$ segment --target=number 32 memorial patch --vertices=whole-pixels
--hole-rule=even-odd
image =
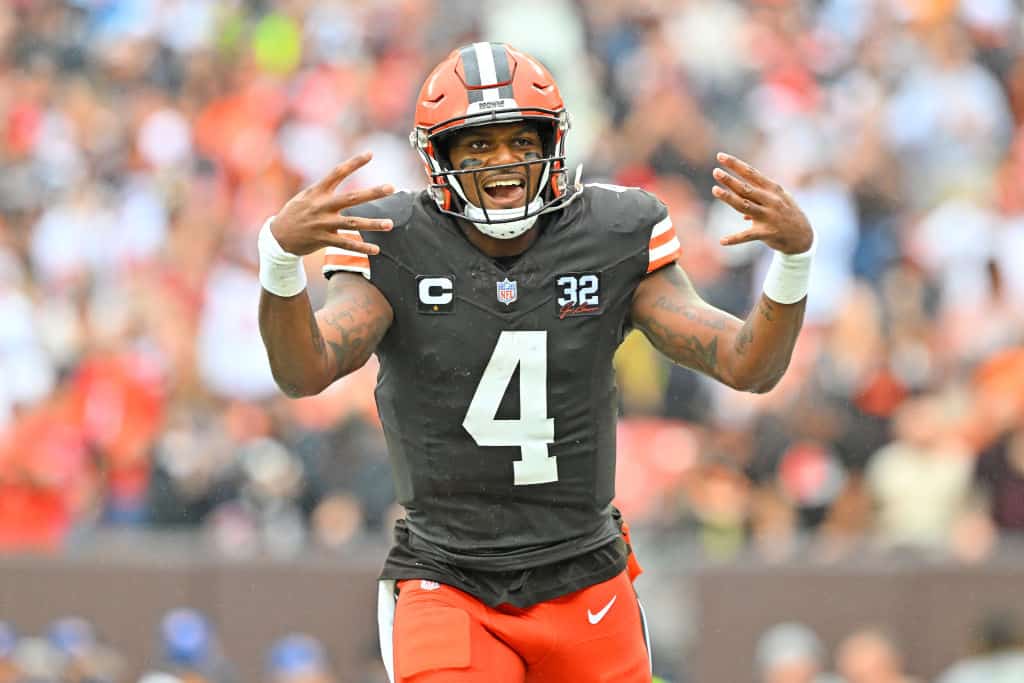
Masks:
[[[572,316],[592,316],[601,314],[600,285],[600,273],[567,273],[556,278],[556,313],[560,319]]]

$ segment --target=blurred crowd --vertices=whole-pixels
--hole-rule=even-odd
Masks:
[[[119,651],[116,643],[109,642],[95,625],[83,617],[71,616],[59,618],[49,624],[42,635],[19,634],[11,623],[0,621],[0,683],[124,683],[129,680],[139,683],[239,683],[238,672],[219,640],[215,625],[208,616],[195,609],[183,607],[166,611],[155,629],[156,654],[153,658],[153,668],[137,677],[129,677],[124,653]],[[263,683],[336,683],[337,679],[323,645],[313,636],[297,632],[284,635],[271,644],[265,656]]]
[[[613,141],[594,157],[596,168],[624,183],[649,186],[669,204],[684,248],[683,265],[709,302],[743,316],[757,293],[770,255],[761,244],[721,249],[716,239],[736,229],[736,215],[728,206],[708,202],[712,153],[721,148],[744,155],[790,190],[816,228],[817,249],[805,323],[790,369],[778,388],[765,395],[743,395],[661,362],[641,339],[629,340],[619,359],[626,415],[651,417],[625,422],[618,492],[625,513],[659,528],[692,530],[705,557],[728,560],[748,551],[770,562],[800,556],[831,562],[875,550],[981,562],[1024,527],[1024,247],[1024,18],[1017,3],[1006,1],[823,0],[819,2],[692,2],[609,4],[588,13],[595,64],[612,111],[599,138]]]
[[[898,640],[882,626],[865,626],[846,635],[838,644],[830,657],[818,635],[808,625],[798,622],[784,622],[771,626],[760,635],[754,656],[755,679],[759,683],[923,683],[924,679],[908,673],[905,654]],[[935,683],[989,683],[1024,680],[1024,632],[1013,615],[1006,612],[991,612],[976,625],[973,641],[967,644],[966,653],[935,678]]]
[[[165,612],[154,630],[155,654],[146,671],[136,676],[129,675],[126,655],[91,622],[79,616],[60,617],[48,625],[42,635],[19,634],[11,623],[0,621],[0,683],[237,683],[240,679],[237,667],[219,639],[217,628],[208,616],[194,608],[180,607]],[[907,671],[906,658],[899,640],[883,627],[868,625],[848,633],[830,653],[814,630],[801,622],[782,622],[767,628],[760,636],[751,660],[754,683],[922,683],[926,680]],[[991,612],[976,625],[972,642],[964,644],[963,655],[933,680],[937,683],[998,683],[1024,680],[1024,632],[1019,621],[1009,612]],[[349,670],[339,678],[321,641],[310,635],[293,631],[278,638],[266,649],[261,680],[265,683],[386,683],[381,667],[368,667],[363,676]],[[654,683],[666,683],[667,679],[655,676]]]
[[[722,249],[717,238],[742,224],[735,212],[711,199],[713,155],[722,149],[748,159],[790,189],[816,228],[818,246],[805,327],[786,379],[768,395],[740,395],[663,361],[638,334],[628,338],[617,360],[622,397],[618,502],[635,527],[692,534],[703,556],[725,560],[749,551],[774,561],[805,553],[830,561],[867,549],[897,549],[981,561],[1024,524],[1024,167],[1024,18],[1014,0],[521,0],[515,3],[433,0],[8,0],[0,9],[0,548],[53,547],[86,542],[94,529],[115,525],[198,528],[226,553],[292,555],[311,545],[339,549],[361,534],[386,534],[397,514],[373,398],[374,362],[317,397],[287,401],[273,384],[257,327],[256,230],[288,197],[352,153],[371,149],[376,157],[350,183],[423,187],[422,172],[406,141],[415,93],[428,70],[453,47],[477,39],[506,40],[550,66],[574,115],[569,162],[584,162],[584,180],[644,186],[668,203],[684,250],[683,265],[707,301],[743,317],[758,293],[770,252],[759,243]],[[315,306],[323,299],[320,255],[306,258]]]

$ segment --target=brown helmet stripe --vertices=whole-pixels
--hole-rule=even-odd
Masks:
[[[511,71],[508,54],[503,43],[475,43],[459,49],[470,103],[479,102],[485,99],[510,99],[514,97],[511,81]],[[494,92],[486,86],[506,83],[498,88],[496,93],[489,96],[484,94]]]

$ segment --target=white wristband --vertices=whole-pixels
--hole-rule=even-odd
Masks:
[[[814,237],[811,246],[807,251],[797,254],[785,254],[779,251],[774,252],[772,261],[767,272],[763,286],[763,292],[770,299],[781,304],[791,304],[801,301],[807,294],[812,260],[816,245],[816,237]]]
[[[292,297],[303,291],[307,285],[307,277],[300,256],[285,251],[277,241],[270,229],[274,216],[270,216],[259,231],[258,240],[259,264],[259,280],[264,290],[281,297]]]

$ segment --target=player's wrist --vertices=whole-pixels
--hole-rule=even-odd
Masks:
[[[303,291],[307,285],[307,278],[303,265],[301,256],[285,251],[271,232],[272,216],[265,221],[259,232],[257,244],[259,255],[259,279],[262,287],[269,292],[281,297],[292,297]]]
[[[807,296],[812,262],[817,243],[816,235],[813,235],[811,245],[806,251],[795,254],[791,254],[775,251],[763,284],[763,293],[771,300],[781,304],[792,304],[798,302]]]

